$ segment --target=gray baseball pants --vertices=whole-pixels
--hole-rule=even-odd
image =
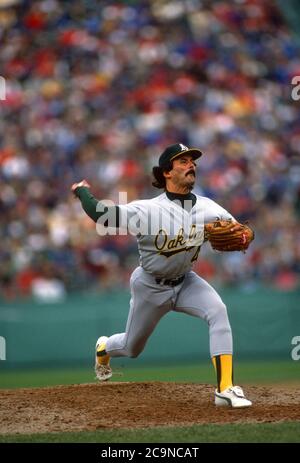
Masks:
[[[209,329],[210,351],[211,357],[223,354],[232,354],[232,335],[226,307],[218,294],[207,282],[192,271],[188,272],[183,282],[175,287],[157,284],[153,276],[138,266],[131,275],[130,283],[131,293],[130,308],[126,328],[126,332],[112,335],[106,343],[106,350],[111,357],[137,357],[144,348],[148,339],[161,318],[170,311],[180,312],[203,319],[208,323]]]

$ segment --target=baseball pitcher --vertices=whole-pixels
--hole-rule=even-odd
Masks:
[[[137,200],[124,205],[106,206],[90,194],[90,186],[86,180],[73,184],[71,190],[79,198],[86,213],[97,223],[97,227],[109,227],[135,234],[138,244],[140,264],[133,272],[130,281],[131,296],[129,313],[125,332],[115,334],[109,337],[101,336],[96,342],[95,367],[97,378],[101,381],[108,380],[112,375],[110,360],[114,357],[137,357],[143,350],[149,337],[162,317],[170,311],[181,312],[205,320],[209,330],[210,353],[217,376],[217,388],[215,392],[215,404],[219,406],[228,405],[235,408],[249,407],[253,403],[246,398],[241,387],[233,385],[232,346],[232,334],[226,307],[217,292],[203,279],[192,271],[193,263],[197,260],[201,247],[205,241],[209,241],[213,249],[224,251],[245,251],[254,237],[254,233],[249,226],[238,223],[230,213],[210,199],[192,193],[195,182],[196,170],[196,160],[202,156],[202,152],[195,148],[189,148],[179,143],[167,147],[159,158],[159,165],[153,168],[154,186],[164,190],[162,194],[149,200]]]

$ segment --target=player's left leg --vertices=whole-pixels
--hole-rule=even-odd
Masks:
[[[216,394],[226,395],[228,390],[230,397],[219,398],[216,396],[216,405],[225,404],[235,406],[248,406],[252,403],[246,400],[241,389],[233,386],[232,334],[226,307],[219,295],[208,283],[193,272],[189,272],[177,298],[174,310],[181,312],[203,319],[208,323],[209,329],[210,351],[211,357],[217,373],[217,389]]]

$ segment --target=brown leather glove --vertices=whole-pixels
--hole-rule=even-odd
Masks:
[[[252,229],[247,225],[238,223],[231,220],[217,220],[217,221],[209,223],[204,226],[205,240],[209,241],[213,249],[220,251],[224,251],[228,252],[233,251],[246,251],[250,243],[254,238],[254,233]]]

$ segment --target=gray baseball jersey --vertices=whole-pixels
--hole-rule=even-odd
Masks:
[[[236,220],[226,210],[210,199],[196,195],[196,204],[185,204],[185,208],[168,198],[167,194],[163,193],[157,197],[147,200],[134,201],[125,205],[119,205],[119,225],[137,237],[140,260],[140,265],[133,273],[130,281],[131,297],[129,314],[125,332],[112,335],[107,339],[106,350],[111,357],[118,357],[122,356],[135,357],[144,349],[147,340],[162,317],[171,310],[185,313],[203,319],[208,323],[210,340],[210,352],[212,357],[219,354],[232,354],[232,336],[226,308],[217,292],[203,279],[191,270],[193,264],[197,259],[201,246],[204,241],[204,224],[219,219],[229,219]],[[164,280],[178,279],[182,277],[179,283],[170,281],[165,284]],[[164,279],[158,282],[159,277]]]
[[[185,209],[176,201],[171,201],[164,193],[152,199],[135,201],[125,205],[119,205],[119,221],[121,228],[126,228],[137,237],[140,260],[140,265],[145,271],[158,277],[173,278],[181,276],[189,271],[198,257],[201,246],[204,240],[204,224],[219,219],[235,219],[226,210],[210,199],[196,195],[197,200],[193,208],[190,200],[185,201]]]

